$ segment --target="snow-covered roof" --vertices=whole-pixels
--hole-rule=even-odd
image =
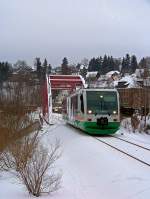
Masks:
[[[82,65],[80,65],[80,70],[81,70],[85,67],[87,70],[88,68],[88,66]]]
[[[110,77],[114,74],[120,74],[120,72],[118,71],[109,71],[109,72],[105,74],[107,75],[105,76]]]
[[[133,77],[129,75],[129,76],[122,77],[119,81],[122,82],[126,82],[131,83],[133,81]]]
[[[90,71],[92,72],[87,72],[86,78],[87,77],[95,77],[97,75],[97,71]]]
[[[131,74],[133,75],[127,75],[121,78],[118,82],[126,82],[124,85],[128,87],[128,88],[137,87],[139,86],[137,82],[138,79],[137,79],[135,74]]]
[[[87,86],[86,82],[85,84],[85,79],[80,75],[79,74],[81,81],[82,79],[82,82],[85,89]]]

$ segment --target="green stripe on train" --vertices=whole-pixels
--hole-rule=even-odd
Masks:
[[[97,135],[95,134],[99,135],[98,134],[102,135],[104,134],[108,135],[106,134],[112,134],[116,132],[119,128],[120,124],[119,122],[109,122],[108,125],[100,126],[96,124],[98,123],[94,122],[90,122],[86,121],[87,122],[81,122],[76,120],[73,125],[82,130],[90,134]]]

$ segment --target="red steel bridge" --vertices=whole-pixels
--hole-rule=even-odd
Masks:
[[[85,85],[84,79],[79,75],[47,75],[47,77],[44,86],[42,90],[43,90],[43,115],[47,117],[45,118],[48,118],[52,109],[52,91],[55,90],[68,90],[66,91],[71,92],[77,88],[83,88]]]
[[[48,82],[50,83],[52,91],[53,90],[67,90],[71,91],[77,88],[78,87],[83,87],[84,85],[84,83],[82,77],[78,75],[49,75],[48,78]]]

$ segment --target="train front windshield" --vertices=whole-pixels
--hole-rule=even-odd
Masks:
[[[87,113],[92,114],[117,114],[118,112],[118,106],[117,97],[117,93],[113,91],[87,91]]]

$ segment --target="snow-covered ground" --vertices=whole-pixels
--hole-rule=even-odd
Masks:
[[[145,166],[113,149],[97,141],[92,137],[85,134],[67,125],[62,121],[61,116],[56,115],[52,118],[55,124],[51,126],[45,125],[43,128],[41,139],[43,139],[43,143],[48,146],[56,139],[60,139],[62,150],[62,155],[57,164],[57,169],[63,171],[62,186],[60,190],[48,196],[42,196],[41,199],[47,199],[51,198],[56,199],[149,199],[150,193],[150,167]],[[19,185],[7,174],[2,174],[0,177],[0,199],[26,199],[31,198],[21,185]],[[135,140],[140,143],[150,145],[150,135],[129,132],[122,128],[118,131],[118,135],[123,133],[124,137]]]
[[[121,137],[130,141],[132,141],[137,144],[141,144],[140,145],[145,147],[150,148],[150,134],[144,133],[146,132],[141,132],[141,133],[137,131],[138,132],[132,132],[131,129],[128,131],[129,130],[122,127],[120,129],[116,134],[116,135],[120,135]]]

